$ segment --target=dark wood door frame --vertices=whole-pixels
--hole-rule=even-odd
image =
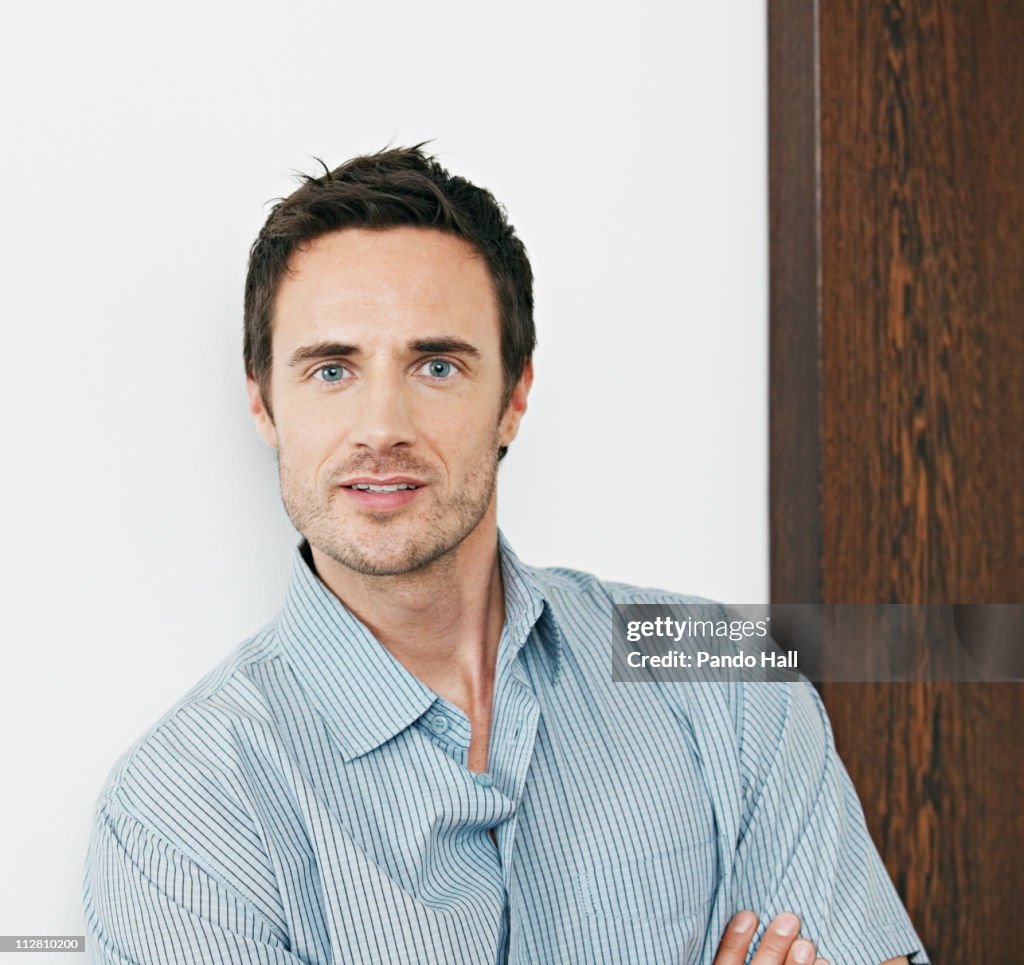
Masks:
[[[1024,57],[1024,4],[995,0],[770,0],[769,19],[769,109],[771,453],[770,464],[771,586],[775,602],[1024,602]],[[1024,887],[1024,689],[1020,684],[822,685],[839,750],[861,795],[872,836],[935,962],[1024,962],[1019,941],[1009,934]]]

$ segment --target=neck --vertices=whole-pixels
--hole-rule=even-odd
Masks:
[[[318,575],[327,586],[401,664],[436,693],[463,709],[472,719],[491,703],[498,645],[504,621],[504,595],[497,541],[496,515],[493,502],[487,514],[465,540],[449,552],[415,573],[384,577],[367,576],[347,568],[313,548],[312,553]]]

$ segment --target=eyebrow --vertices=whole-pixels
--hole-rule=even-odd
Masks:
[[[323,358],[338,357],[345,357],[357,354],[358,350],[357,346],[341,343],[325,341],[301,347],[293,352],[289,359],[289,366],[297,366],[306,362]]]
[[[438,336],[414,341],[409,344],[409,349],[414,352],[423,353],[437,353],[463,355],[478,359],[482,356],[480,351],[473,345],[460,339],[449,336]]]
[[[409,351],[417,353],[436,353],[468,356],[477,359],[481,358],[481,352],[470,343],[455,337],[443,335],[414,340],[408,344]],[[358,346],[344,343],[325,341],[301,347],[294,351],[289,358],[289,366],[297,366],[317,359],[347,357],[360,353]]]

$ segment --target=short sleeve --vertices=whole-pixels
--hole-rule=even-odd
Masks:
[[[802,918],[804,936],[816,942],[819,954],[835,965],[874,965],[905,954],[914,965],[929,961],[868,832],[860,802],[836,750],[826,712],[816,691],[809,683],[792,684],[762,683],[745,686],[741,748],[745,806],[734,867],[733,892],[737,907],[755,910],[763,923],[788,910]]]
[[[303,961],[288,951],[287,936],[238,896],[112,801],[106,798],[98,806],[86,863],[83,897],[90,961],[110,965],[196,965],[203,963],[258,963],[267,965],[291,965]]]

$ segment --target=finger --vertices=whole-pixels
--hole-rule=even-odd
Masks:
[[[797,939],[790,948],[789,953],[786,959],[786,965],[812,965],[817,959],[815,947],[813,943],[805,939]]]
[[[757,952],[752,960],[751,965],[784,965],[787,959],[787,955],[792,945],[799,935],[800,921],[796,916],[790,913],[785,913],[774,918],[765,931],[759,944]]]
[[[758,918],[753,912],[744,910],[733,917],[723,934],[713,965],[741,965],[745,960],[750,944],[758,923]]]

